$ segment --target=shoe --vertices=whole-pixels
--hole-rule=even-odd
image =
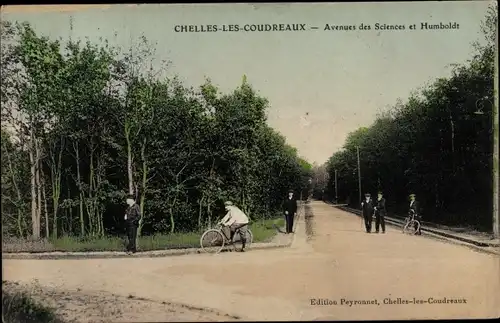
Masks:
[[[385,231],[382,231],[383,234],[385,234]]]
[[[378,229],[376,232],[377,233],[379,233]]]

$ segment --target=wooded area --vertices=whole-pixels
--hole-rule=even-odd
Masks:
[[[166,78],[160,75],[169,65],[165,62],[160,64],[155,61],[154,45],[142,38],[138,44],[129,50],[114,48],[105,41],[101,44],[71,40],[66,44],[38,35],[29,24],[2,21],[1,112],[2,229],[4,235],[21,237],[102,236],[122,231],[126,193],[136,194],[144,218],[138,231],[144,234],[196,231],[206,227],[222,215],[224,199],[231,199],[254,220],[276,216],[287,190],[294,189],[299,193],[309,185],[311,167],[281,135],[266,124],[267,100],[259,96],[246,80],[231,93],[223,94],[208,80],[198,88],[187,88],[175,77]]]
[[[474,55],[466,64],[454,66],[451,77],[439,79],[413,94],[404,102],[398,102],[388,111],[380,114],[371,126],[361,128],[349,135],[342,150],[332,155],[327,164],[329,179],[326,189],[331,200],[335,197],[335,171],[337,171],[338,199],[355,207],[359,207],[357,152],[359,147],[362,194],[371,193],[375,197],[378,190],[382,190],[387,200],[389,212],[406,214],[408,207],[408,195],[415,192],[422,205],[424,220],[450,224],[468,224],[487,230],[492,228],[493,139],[492,122],[493,115],[496,33],[498,19],[496,5],[492,4],[481,28],[487,41],[481,43],[477,42],[473,44]]]

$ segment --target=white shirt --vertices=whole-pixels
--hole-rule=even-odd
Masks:
[[[410,207],[413,205],[414,201],[412,200],[410,203]]]
[[[227,213],[221,221],[221,223],[225,225],[225,226],[229,226],[235,223],[240,224],[246,224],[250,221],[249,220],[245,213],[235,206],[228,206],[229,211]]]

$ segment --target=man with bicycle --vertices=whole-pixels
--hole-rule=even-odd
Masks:
[[[218,223],[230,228],[230,243],[232,243],[235,232],[239,229],[239,233],[242,245],[241,252],[245,252],[246,239],[247,231],[249,220],[245,213],[237,207],[233,205],[232,201],[225,201],[225,208],[227,212],[223,219]]]
[[[410,198],[409,215],[414,217],[415,220],[421,221],[420,212],[419,214],[420,209],[418,201],[416,199],[416,194],[413,193],[409,195]],[[418,231],[414,234],[421,235],[420,225],[419,227],[417,223],[415,223],[415,230]]]

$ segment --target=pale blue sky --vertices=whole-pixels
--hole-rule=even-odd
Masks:
[[[73,16],[73,38],[86,37],[97,42],[100,37],[107,38],[112,45],[127,48],[143,34],[150,40],[157,43],[157,58],[173,61],[169,73],[178,75],[188,85],[199,86],[208,76],[224,93],[241,84],[242,75],[246,73],[249,83],[270,101],[269,124],[282,133],[290,144],[298,148],[299,153],[311,162],[323,163],[342,146],[349,132],[371,124],[377,112],[395,103],[398,98],[406,99],[411,91],[438,77],[447,76],[450,72],[449,64],[464,62],[472,56],[471,42],[481,38],[480,23],[485,16],[489,1],[427,2],[388,3],[279,4],[143,5],[106,5],[87,8],[80,6],[64,6],[57,9],[51,8],[2,7],[2,19],[30,22],[38,33],[54,38],[69,39],[69,16]],[[307,32],[248,32],[174,33],[174,25],[231,24],[262,24],[267,23],[307,23]],[[405,31],[323,31],[325,24],[358,26],[362,23],[373,25],[378,23],[407,25]],[[437,23],[457,22],[461,27],[457,30],[420,30],[420,22]],[[408,30],[408,24],[417,24],[417,31]],[[309,30],[309,26],[318,26],[319,30]]]

